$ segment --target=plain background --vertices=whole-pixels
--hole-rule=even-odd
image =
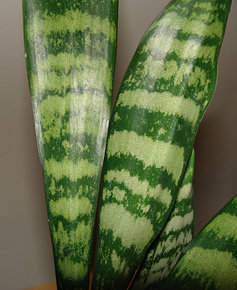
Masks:
[[[28,88],[24,56],[21,0],[0,0],[0,115],[1,133],[0,152],[1,156],[0,169],[0,289],[7,290],[22,289],[55,280],[54,272],[52,250],[49,236],[41,170],[37,152],[30,99]],[[237,191],[237,99],[236,95],[237,71],[237,1],[233,0],[232,8],[219,61],[219,77],[216,92],[209,108],[200,126],[195,144],[196,152],[196,160],[194,184],[196,212],[196,233]],[[116,89],[143,33],[158,13],[168,2],[167,0],[120,0],[118,47],[118,53],[115,85]]]

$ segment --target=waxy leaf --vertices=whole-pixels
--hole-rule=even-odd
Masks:
[[[153,23],[145,34],[139,45],[123,79],[114,108],[110,125],[104,170],[102,198],[100,209],[97,253],[95,261],[94,284],[94,289],[126,289],[148,248],[163,228],[172,209],[180,187],[183,175],[193,144],[199,124],[215,90],[217,71],[217,60],[223,38],[231,0],[174,0],[165,8],[161,14]]]
[[[193,238],[194,232],[194,205],[192,184],[194,171],[194,152],[193,150],[180,188],[173,208],[170,216],[159,236],[155,240],[150,247],[135,279],[134,284],[132,284],[132,289],[156,289],[162,285],[163,281],[169,274],[172,270],[183,250]]]
[[[92,246],[93,229],[96,211],[101,172],[104,155],[109,118],[111,109],[113,78],[115,63],[117,19],[117,0],[89,0],[23,0],[24,26],[26,58],[37,140],[40,158],[42,163],[50,229],[53,246],[58,289],[87,289],[89,282],[89,274]]]
[[[198,235],[189,245],[186,249],[185,252],[166,281],[165,286],[159,289],[175,289],[179,290],[183,289],[187,290],[192,289],[237,290],[237,195],[204,227],[204,228]]]

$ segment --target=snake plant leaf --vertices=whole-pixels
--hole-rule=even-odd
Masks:
[[[169,274],[172,270],[183,250],[193,238],[194,232],[194,209],[193,190],[192,185],[194,169],[194,150],[193,150],[180,188],[173,208],[170,216],[163,230],[152,244],[149,249],[145,259],[142,263],[131,289],[137,290],[150,289],[156,289],[160,287],[163,281]]]
[[[109,120],[111,108],[113,77],[115,64],[117,25],[117,0],[46,0],[23,0],[25,46],[28,75],[38,147],[43,173],[48,213],[55,263],[58,289],[88,289],[89,272],[94,221],[95,217],[102,165],[103,161]]]
[[[126,289],[148,248],[163,228],[175,202],[185,168],[192,149],[198,126],[215,89],[217,72],[217,62],[220,49],[223,38],[231,0],[173,0],[163,11],[148,29],[140,43],[130,64],[120,87],[110,124],[105,160],[102,196],[100,207],[97,252],[95,261],[94,284],[94,289]]]
[[[233,290],[237,289],[237,195],[204,227],[204,228],[194,239],[185,250],[184,254],[176,265],[164,284],[164,289],[198,289]]]

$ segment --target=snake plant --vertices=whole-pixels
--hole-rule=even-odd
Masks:
[[[135,289],[151,289],[174,286],[178,275],[181,282],[191,276],[198,279],[203,277],[183,272],[193,251],[192,247],[182,255],[183,250],[193,237],[193,204],[192,181],[194,161],[193,145],[199,124],[214,92],[217,75],[217,61],[224,35],[231,0],[172,0],[150,26],[141,40],[122,81],[113,109],[111,104],[115,63],[118,10],[118,0],[41,0],[23,0],[24,29],[26,60],[39,154],[42,167],[51,236],[53,248],[58,289]],[[208,281],[203,278],[202,287],[209,287]],[[180,255],[181,259],[174,271],[170,274]],[[211,236],[204,235],[206,245]],[[213,282],[216,290],[222,284]],[[231,231],[231,235],[236,235],[236,231]],[[215,230],[218,236],[219,227]]]

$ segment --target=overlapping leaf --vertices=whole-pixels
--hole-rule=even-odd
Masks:
[[[179,290],[184,289],[198,289],[233,290],[237,289],[237,196],[235,196],[207,225],[190,244],[186,249],[183,255],[168,278],[166,284],[164,285],[164,289],[175,289]]]
[[[136,277],[131,289],[137,290],[150,289],[156,289],[161,287],[164,279],[167,277],[173,268],[183,250],[193,238],[194,230],[194,206],[192,182],[194,170],[194,150],[192,153],[175,203],[170,216],[163,230],[150,247]]]
[[[111,120],[106,154],[102,196],[99,220],[98,247],[95,266],[94,281],[94,289],[125,289],[132,277],[147,249],[163,228],[173,206],[180,186],[182,176],[190,153],[200,120],[213,94],[216,82],[217,60],[224,33],[227,18],[231,1],[211,0],[174,0],[165,8],[161,14],[153,23],[144,36],[131,62],[121,85]]]

